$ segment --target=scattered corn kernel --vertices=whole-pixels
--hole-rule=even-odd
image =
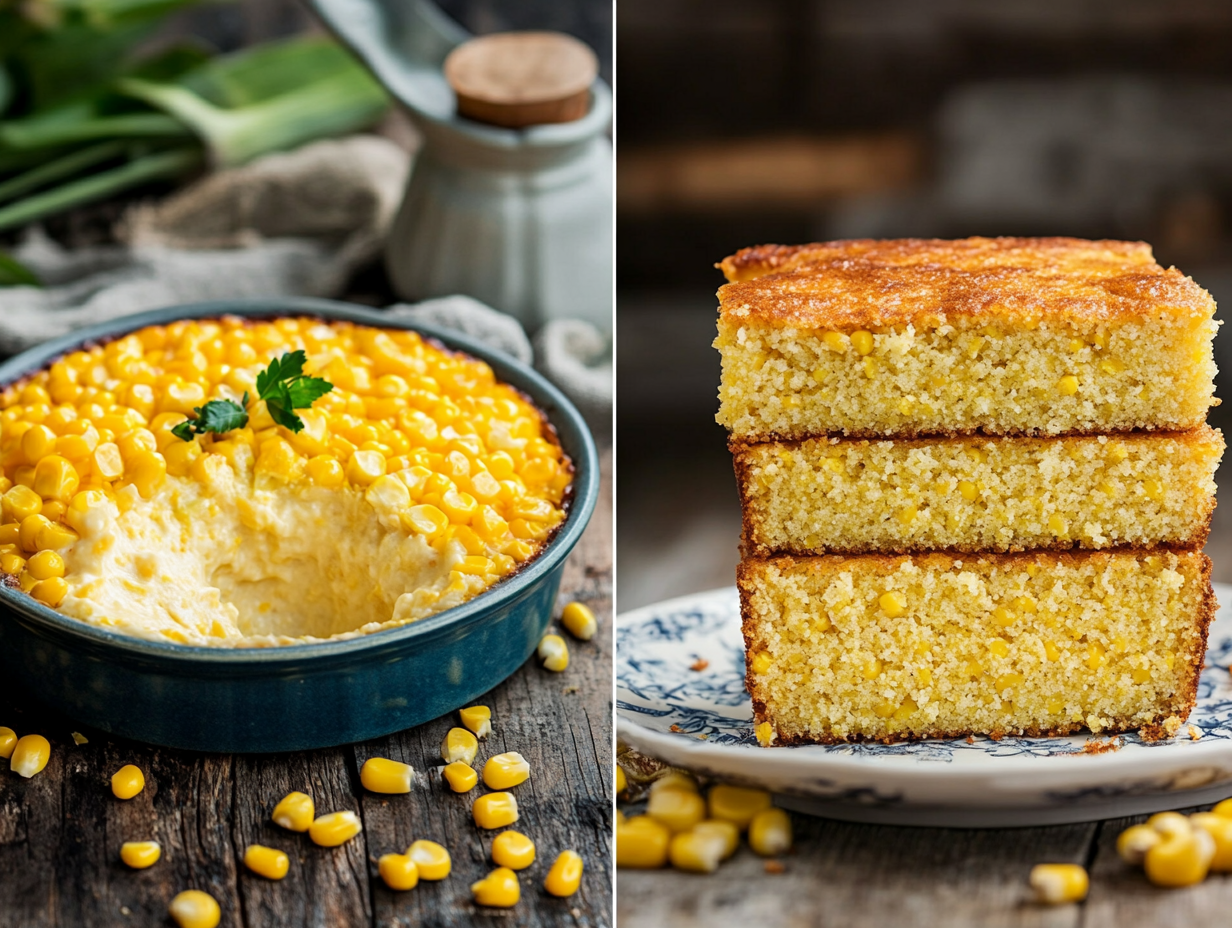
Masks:
[[[442,769],[442,774],[454,792],[459,793],[467,792],[478,783],[478,775],[474,769],[462,761],[456,761],[448,764]]]
[[[519,752],[508,752],[488,759],[483,768],[483,781],[490,789],[505,790],[524,782],[530,777],[530,765]]]
[[[1232,820],[1223,816],[1208,812],[1194,814],[1189,816],[1191,822],[1196,828],[1205,831],[1214,840],[1214,852],[1208,868],[1214,872],[1232,872]]]
[[[1143,862],[1147,878],[1157,885],[1169,887],[1182,887],[1196,884],[1205,879],[1215,852],[1215,842],[1209,833],[1200,828],[1195,828],[1186,817],[1177,813],[1160,813],[1148,819],[1147,825],[1160,834],[1161,840],[1146,850]]]
[[[1147,852],[1163,839],[1159,832],[1144,823],[1126,828],[1118,837],[1116,846],[1118,854],[1124,861],[1132,865],[1139,866],[1143,864]]]
[[[1038,864],[1031,869],[1029,881],[1036,894],[1037,900],[1047,904],[1059,904],[1080,901],[1086,897],[1089,885],[1088,874],[1084,868],[1076,864]]]
[[[122,862],[132,869],[144,869],[150,867],[161,858],[161,845],[156,841],[138,841],[136,842],[126,842],[121,845],[120,854]]]
[[[328,847],[339,846],[362,832],[362,825],[357,815],[350,811],[338,811],[320,816],[313,821],[308,830],[310,839],[319,846]]]
[[[597,631],[597,620],[592,610],[586,605],[580,602],[574,601],[566,605],[562,613],[561,622],[574,637],[586,641],[592,640]]]
[[[23,777],[29,778],[44,770],[50,758],[50,744],[45,737],[35,734],[29,734],[17,740],[9,757],[11,770]]]
[[[769,857],[781,855],[792,847],[792,829],[789,815],[784,810],[777,808],[768,808],[756,813],[749,824],[748,842],[753,851],[761,856]]]
[[[672,836],[668,850],[669,858],[673,867],[680,870],[703,873],[711,873],[718,869],[719,864],[724,857],[726,842],[724,836],[710,830],[702,831],[690,830]]]
[[[478,748],[478,741],[476,735],[462,728],[451,728],[442,742],[441,753],[442,758],[448,763],[461,762],[469,765],[473,764]]]
[[[285,829],[296,832],[303,832],[308,831],[313,822],[315,815],[315,807],[312,798],[305,793],[293,791],[283,798],[275,807],[272,814],[272,820],[277,824]]]
[[[133,798],[143,790],[145,783],[144,775],[140,769],[134,765],[128,764],[120,768],[111,778],[111,788],[114,795],[118,798],[124,800]]]
[[[471,888],[475,902],[479,905],[491,907],[508,908],[516,905],[520,898],[520,887],[516,874],[508,868],[500,867],[491,872],[483,879],[472,884]]]
[[[650,869],[662,867],[668,861],[668,851],[671,832],[662,824],[646,815],[632,817],[623,822],[618,822],[616,828],[616,858],[618,867],[637,869]]]
[[[364,788],[372,792],[388,794],[402,794],[411,792],[414,771],[411,765],[385,758],[373,757],[365,761],[360,773],[361,782]]]
[[[1229,818],[1232,818],[1232,799],[1225,799],[1214,806],[1211,811],[1214,814]],[[4,729],[0,729],[0,736],[2,736]],[[3,752],[0,748],[0,756],[3,756]]]
[[[544,885],[547,892],[558,897],[566,897],[575,893],[579,889],[583,868],[583,861],[580,855],[572,850],[565,850],[559,854],[546,876]]]
[[[207,893],[197,890],[187,890],[175,895],[169,906],[169,914],[180,928],[216,928],[221,919],[221,910],[216,900]]]
[[[761,746],[766,747],[771,745],[776,737],[776,733],[770,722],[761,722],[756,725],[754,731],[756,739]]]
[[[881,595],[878,600],[879,605],[884,614],[889,618],[895,618],[901,616],[906,610],[907,600],[904,594],[898,591],[891,591]]]
[[[722,849],[721,859],[726,859],[733,855],[739,846],[739,830],[735,824],[728,821],[713,819],[707,819],[694,826],[692,830],[695,833],[714,837],[722,842]]]
[[[286,853],[280,850],[256,844],[252,844],[245,849],[243,860],[246,867],[253,872],[272,880],[280,880],[286,876],[289,868],[289,859]]]
[[[10,728],[4,727],[0,727],[0,759],[10,759],[18,740],[16,733]]]
[[[506,867],[512,870],[520,870],[524,869],[532,864],[536,855],[535,845],[531,839],[521,833],[510,830],[497,835],[493,841],[491,855],[493,862],[499,866]]]
[[[711,787],[708,796],[710,818],[730,821],[742,830],[747,829],[758,812],[771,808],[771,795],[764,790],[721,784]]]
[[[567,669],[569,658],[567,646],[563,638],[554,634],[546,634],[541,640],[537,649],[537,653],[545,668],[551,671],[559,672]]]
[[[419,878],[430,881],[438,881],[446,878],[451,871],[451,858],[447,849],[439,843],[423,839],[414,841],[408,848],[406,854],[417,866]]]
[[[378,861],[378,871],[382,879],[389,888],[396,891],[406,891],[412,889],[418,884],[419,876],[417,866],[407,855],[390,853],[381,856]]]
[[[1056,385],[1057,392],[1066,396],[1071,396],[1077,393],[1079,388],[1079,383],[1077,377],[1073,375],[1066,375],[1059,379]]]
[[[461,709],[459,715],[464,727],[469,730],[479,739],[485,739],[491,732],[491,711],[489,707],[480,705]]]
[[[685,790],[690,792],[697,793],[699,788],[696,779],[688,773],[678,770],[668,770],[652,782],[649,787],[649,791],[652,795],[656,792],[662,790]]]
[[[665,788],[651,792],[647,806],[646,814],[662,824],[674,833],[679,833],[689,831],[706,817],[706,802],[698,793],[684,789],[669,789]]]
[[[481,828],[490,829],[502,828],[513,824],[519,819],[516,798],[509,792],[494,792],[476,798],[472,806],[472,812],[475,823]]]

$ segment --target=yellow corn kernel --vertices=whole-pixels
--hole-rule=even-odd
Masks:
[[[17,734],[10,728],[6,727],[0,727],[0,759],[10,759],[18,740]]]
[[[850,340],[851,344],[859,355],[866,356],[872,352],[874,347],[874,338],[872,334],[865,330],[858,330],[850,334]]]
[[[724,859],[726,847],[726,836],[710,829],[700,831],[692,830],[674,835],[669,843],[668,853],[672,866],[680,870],[702,873],[711,873],[718,869],[719,863]]]
[[[673,833],[688,832],[699,822],[706,818],[706,803],[698,793],[682,789],[669,789],[665,788],[651,792],[647,806],[646,814],[666,827]]]
[[[1129,453],[1125,446],[1119,443],[1112,443],[1107,446],[1106,453],[1106,460],[1111,464],[1116,464],[1122,462],[1128,457]]]
[[[1232,799],[1225,799],[1213,807],[1211,811],[1214,814],[1229,818],[1232,818]],[[0,729],[0,745],[2,745],[2,737],[4,729]],[[5,756],[2,747],[0,747],[0,757]]]
[[[0,499],[0,509],[6,522],[21,522],[28,517],[39,514],[43,505],[43,500],[33,489],[18,484],[6,491]]]
[[[471,731],[479,739],[485,739],[491,732],[491,711],[489,707],[480,705],[464,708],[459,710],[460,719],[464,727]]]
[[[280,880],[285,877],[289,869],[289,859],[287,854],[280,850],[255,844],[246,847],[243,857],[243,861],[246,867],[253,872],[272,880]]]
[[[530,777],[530,765],[519,752],[507,752],[489,758],[483,767],[483,781],[490,789],[505,790],[524,782]]]
[[[118,798],[124,800],[133,798],[143,790],[145,785],[145,779],[141,770],[134,765],[128,764],[120,768],[111,778],[111,787],[113,794]]]
[[[361,782],[364,788],[372,792],[387,794],[402,794],[411,792],[414,771],[411,765],[385,758],[374,757],[366,760],[360,772]]]
[[[419,878],[430,881],[437,881],[445,879],[451,871],[452,864],[450,855],[447,849],[439,843],[421,839],[414,842],[408,847],[406,854],[417,866]]]
[[[402,514],[402,521],[404,526],[408,531],[425,536],[428,540],[432,540],[442,533],[450,524],[447,516],[435,506],[430,504],[423,504],[411,507]]]
[[[1060,657],[1060,652],[1056,645],[1053,641],[1049,640],[1044,643],[1045,655],[1048,661],[1057,661]]]
[[[1086,897],[1089,886],[1088,874],[1082,866],[1075,864],[1039,864],[1032,868],[1029,879],[1030,884],[1036,894],[1037,901],[1047,904],[1060,904],[1080,901]]]
[[[32,777],[43,770],[46,766],[50,757],[50,744],[44,736],[34,734],[24,736],[17,740],[9,757],[10,769],[21,776],[27,778]]]
[[[761,746],[766,747],[770,746],[776,738],[776,733],[770,722],[762,722],[755,725],[754,732],[756,739]]]
[[[561,622],[572,635],[581,640],[588,641],[594,638],[597,630],[597,621],[591,609],[583,603],[574,601],[566,605],[562,613]]]
[[[537,649],[538,658],[542,661],[545,668],[551,671],[560,672],[567,668],[569,659],[567,646],[563,638],[554,634],[546,634],[541,640]]]
[[[354,484],[358,486],[367,486],[386,473],[386,457],[377,451],[365,451],[361,450],[355,452],[348,462],[346,469],[346,477]]]
[[[308,831],[314,820],[315,810],[313,799],[305,793],[294,791],[289,793],[275,806],[271,817],[274,822],[283,828],[295,832],[303,832]]]
[[[1232,819],[1209,812],[1193,814],[1189,816],[1191,822],[1195,827],[1204,831],[1214,840],[1214,852],[1208,868],[1214,872],[1232,872]]]
[[[493,862],[499,866],[506,867],[512,870],[521,870],[531,865],[535,859],[536,851],[534,843],[526,836],[518,832],[510,830],[497,835],[493,841],[491,855]]]
[[[1118,837],[1116,845],[1117,853],[1125,862],[1138,867],[1143,864],[1147,852],[1154,846],[1164,839],[1162,835],[1148,824],[1138,824],[1125,829]]]
[[[792,830],[790,818],[786,811],[778,808],[768,808],[756,813],[749,824],[748,840],[751,849],[761,856],[776,856],[787,852],[792,847]]]
[[[1068,524],[1060,515],[1055,513],[1048,518],[1048,530],[1057,536],[1063,536],[1067,534],[1068,530]]]
[[[1132,679],[1135,684],[1145,684],[1151,681],[1152,677],[1150,669],[1146,667],[1137,667],[1132,672]]]
[[[42,550],[31,557],[25,565],[26,569],[38,580],[45,580],[55,577],[63,577],[65,573],[65,564],[63,558],[53,550]]]
[[[894,715],[898,707],[896,703],[884,699],[875,705],[873,710],[875,715],[880,718],[887,719]]]
[[[494,792],[477,797],[472,804],[472,813],[475,824],[484,829],[503,828],[513,824],[518,820],[518,811],[516,799],[510,792]]]
[[[974,501],[978,495],[978,489],[973,482],[966,480],[959,480],[957,486],[960,493],[966,501]]]
[[[845,352],[848,344],[848,338],[841,333],[836,331],[826,331],[822,337],[823,342],[830,350],[838,352]]]
[[[1092,641],[1088,643],[1086,665],[1092,670],[1097,670],[1106,662],[1106,649],[1102,644],[1096,641]]]
[[[161,858],[161,847],[159,843],[151,840],[147,841],[126,842],[121,845],[120,854],[122,862],[132,869],[144,869],[150,867]]]
[[[441,748],[441,757],[448,763],[460,761],[468,765],[473,764],[478,748],[478,740],[474,734],[462,728],[451,728],[443,740]]]
[[[623,822],[618,822],[616,828],[616,862],[618,868],[651,869],[662,867],[667,862],[671,833],[663,824],[645,815],[632,817]]]
[[[1156,885],[1167,887],[1182,887],[1196,884],[1205,879],[1215,852],[1215,841],[1204,829],[1189,827],[1187,834],[1179,831],[1163,835],[1161,840],[1145,852],[1144,867],[1147,878]]]
[[[864,357],[862,360],[862,366],[866,377],[871,380],[876,378],[878,370],[877,365],[877,360],[872,357]]]
[[[477,784],[478,776],[472,767],[461,761],[457,761],[447,764],[442,770],[442,774],[454,792],[459,793],[467,792]]]
[[[312,482],[322,487],[335,488],[342,486],[346,480],[346,474],[342,466],[335,458],[325,455],[318,455],[309,459],[305,466],[305,472]]]
[[[890,591],[881,595],[878,600],[879,605],[883,613],[889,618],[895,618],[900,616],[906,611],[907,603],[907,599],[905,595],[898,591]]]
[[[866,663],[862,670],[862,674],[865,679],[870,681],[876,679],[882,672],[884,668],[883,662],[879,659],[875,658]]]
[[[930,668],[922,666],[916,669],[916,675],[922,686],[930,686],[932,681],[932,676]]]
[[[621,767],[617,766],[615,772],[616,793],[623,793],[627,788],[627,778],[624,771]],[[0,742],[0,753],[3,749],[3,743],[1,739]],[[9,731],[5,729],[0,732],[0,739],[3,737],[3,731]],[[1,752],[0,755],[3,756]]]
[[[669,770],[652,782],[649,787],[650,794],[663,790],[682,790],[697,793],[699,788],[696,779],[689,774],[678,770]]]
[[[1069,350],[1073,353],[1077,353],[1086,347],[1086,343],[1081,337],[1072,337],[1068,344]]]
[[[1009,653],[1009,647],[1008,642],[1001,638],[995,638],[990,644],[990,651],[998,657],[1003,658],[1007,657]]]
[[[388,853],[380,857],[378,861],[378,871],[385,884],[391,889],[397,891],[407,891],[414,888],[418,884],[419,878],[417,866],[407,855]]]
[[[325,847],[337,847],[362,832],[362,825],[357,815],[350,811],[338,811],[319,816],[309,826],[309,837],[315,844]]]
[[[166,462],[163,456],[156,452],[143,452],[133,458],[126,469],[127,477],[136,488],[143,499],[150,499],[162,484],[166,476]]]
[[[1114,358],[1106,358],[1100,361],[1099,367],[1102,372],[1109,374],[1117,374],[1125,371],[1125,364],[1119,360]]]
[[[53,453],[57,438],[55,432],[47,426],[42,424],[37,424],[25,431],[20,440],[21,450],[28,464],[35,465],[44,457]]]
[[[1062,395],[1069,396],[1075,395],[1078,391],[1079,387],[1079,383],[1077,377],[1073,375],[1066,375],[1059,379],[1056,385],[1057,392]]]
[[[771,807],[771,795],[764,790],[720,784],[711,788],[708,795],[709,813],[710,818],[730,821],[742,830],[747,828],[757,813]]]
[[[216,928],[221,919],[221,911],[216,899],[201,890],[187,890],[181,892],[174,897],[169,906],[169,913],[179,928]]]
[[[35,469],[33,490],[46,500],[51,499],[68,502],[76,492],[80,481],[78,473],[70,461],[58,455],[51,454],[38,461]]]
[[[472,884],[471,889],[476,904],[489,907],[510,908],[517,904],[520,899],[520,887],[516,874],[507,868],[499,867],[480,880]]]
[[[896,519],[905,527],[910,526],[914,521],[918,514],[918,507],[913,504],[906,507],[896,513]]]
[[[712,819],[706,819],[693,827],[693,833],[710,836],[721,842],[722,848],[721,859],[726,859],[733,855],[738,848],[740,831],[735,824],[728,821]]]
[[[578,886],[582,885],[582,856],[574,850],[562,850],[552,865],[552,869],[547,871],[547,876],[543,883],[543,888],[555,896],[571,896],[578,891]]]
[[[769,653],[763,650],[756,653],[753,657],[751,664],[753,672],[757,674],[764,674],[770,669],[773,663],[772,659]]]
[[[1145,495],[1152,500],[1159,500],[1163,494],[1163,485],[1159,480],[1153,479],[1146,479],[1142,484]]]
[[[1014,688],[1021,685],[1025,680],[1024,675],[1011,672],[998,676],[994,684],[995,693],[1002,694],[1005,690]]]
[[[51,608],[55,608],[63,601],[68,591],[68,584],[63,578],[53,577],[33,584],[29,591],[30,595],[38,601]]]

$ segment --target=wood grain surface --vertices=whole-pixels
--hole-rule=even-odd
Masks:
[[[1114,851],[1117,834],[1147,816],[1053,827],[975,830],[894,827],[853,824],[792,814],[796,848],[781,858],[784,873],[766,873],[765,862],[744,846],[713,875],[620,869],[617,880],[617,921],[621,928],[707,928],[714,926],[824,926],[828,928],[880,928],[884,926],[940,926],[947,928],[1134,928],[1141,926],[1207,925],[1226,924],[1232,900],[1232,875],[1212,874],[1199,886],[1171,891],[1150,885],[1141,871],[1122,862]],[[1080,863],[1087,867],[1092,879],[1088,899],[1081,903],[1045,907],[1035,902],[1027,880],[1032,865],[1044,862]],[[621,807],[627,814],[642,811],[639,806]]]
[[[282,755],[208,755],[150,747],[87,729],[29,700],[0,679],[0,725],[45,735],[52,743],[51,761],[43,772],[26,781],[0,765],[0,926],[168,925],[167,904],[182,889],[203,889],[220,901],[223,926],[464,926],[480,924],[599,927],[611,926],[611,716],[611,609],[612,581],[611,450],[603,454],[603,491],[594,518],[567,564],[556,611],[573,598],[588,603],[600,619],[600,633],[589,644],[569,639],[571,660],[565,673],[550,673],[531,661],[480,701],[493,709],[493,734],[481,744],[476,766],[493,753],[518,750],[531,762],[532,779],[516,788],[520,829],[536,842],[537,861],[521,873],[522,901],[512,910],[477,909],[469,887],[493,868],[488,856],[493,835],[474,826],[470,803],[484,788],[454,795],[435,770],[444,733],[457,724],[456,714],[384,738],[342,748]],[[339,848],[325,849],[270,822],[272,806],[290,790],[309,792],[320,812],[351,809],[362,818],[364,832]],[[382,853],[402,852],[419,837],[441,842],[452,854],[453,870],[448,879],[399,894],[388,890],[377,874],[376,861]],[[357,771],[373,755],[409,762],[417,771],[410,795],[384,796],[363,791]],[[580,852],[586,864],[580,891],[570,898],[556,899],[541,888],[555,855],[568,847]],[[289,875],[274,883],[250,872],[242,864],[243,850],[252,842],[283,849],[292,860]],[[130,871],[118,858],[121,842],[150,839],[162,843],[163,858],[148,870]],[[121,802],[110,793],[110,775],[127,762],[142,768],[148,785],[136,798]],[[70,734],[80,729],[90,740],[79,747]]]

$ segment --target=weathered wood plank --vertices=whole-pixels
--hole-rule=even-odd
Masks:
[[[203,888],[220,901],[224,925],[351,926],[468,926],[497,913],[478,912],[471,902],[470,883],[492,869],[488,856],[492,835],[474,827],[469,808],[482,786],[465,796],[454,795],[435,772],[441,741],[456,715],[352,747],[285,755],[202,755],[137,744],[84,728],[90,743],[76,746],[70,734],[77,726],[0,680],[0,723],[23,733],[39,731],[53,743],[48,768],[28,782],[0,767],[0,925],[25,927],[164,924],[168,901],[182,888]],[[571,667],[562,675],[545,671],[533,660],[481,700],[494,710],[494,734],[481,748],[480,759],[507,750],[521,751],[532,763],[532,780],[515,788],[523,815],[517,826],[536,841],[540,859],[522,875],[523,898],[508,924],[611,926],[611,488],[611,451],[604,453],[604,494],[595,518],[566,567],[558,608],[571,599],[586,600],[600,618],[600,635],[591,643],[571,642]],[[324,849],[271,823],[272,805],[293,788],[313,794],[319,812],[351,809],[362,816],[365,832],[341,848]],[[375,861],[383,853],[403,850],[416,838],[430,838],[450,847],[455,872],[441,884],[423,883],[411,893],[391,893],[378,878]],[[357,770],[370,755],[410,762],[419,773],[410,796],[379,796],[362,791]],[[581,891],[570,899],[558,900],[542,891],[542,879],[559,849],[579,850],[587,864]],[[241,855],[250,842],[286,850],[293,863],[285,880],[273,883],[244,869]],[[153,838],[163,845],[164,858],[148,871],[130,871],[117,857],[121,842]],[[119,801],[110,794],[110,775],[127,762],[145,771],[147,788],[133,800]]]
[[[617,893],[617,919],[621,928],[701,928],[712,925],[819,925],[828,928],[923,925],[1023,928],[1067,928],[1081,924],[1081,906],[1042,907],[1032,902],[1026,881],[1031,865],[1041,861],[1083,863],[1099,826],[1094,824],[1003,830],[951,830],[860,825],[793,815],[797,850],[783,859],[785,873],[767,874],[763,861],[744,847],[714,875],[698,876],[670,871],[619,871]],[[1147,922],[1122,921],[1118,928]]]

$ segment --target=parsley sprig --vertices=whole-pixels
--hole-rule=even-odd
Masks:
[[[293,410],[309,407],[319,398],[332,390],[334,386],[325,379],[303,375],[303,368],[307,358],[303,350],[295,350],[272,360],[266,369],[258,374],[256,382],[258,400],[264,400],[271,418],[277,423],[298,434],[304,427],[303,421]],[[246,426],[248,422],[249,393],[245,392],[240,403],[229,400],[212,400],[200,407],[193,407],[198,418],[186,420],[173,428],[172,433],[184,441],[190,441],[196,435],[212,432],[219,434]]]

